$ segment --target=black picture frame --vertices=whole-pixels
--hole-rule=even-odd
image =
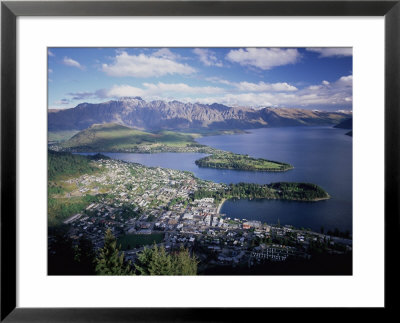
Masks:
[[[269,1],[103,1],[99,2],[87,1],[69,2],[45,1],[41,2],[5,1],[1,3],[1,287],[1,322],[126,322],[130,321],[141,322],[231,321],[243,320],[244,315],[253,320],[258,314],[265,315],[265,309],[216,308],[212,309],[156,308],[60,308],[56,309],[44,308],[17,308],[16,261],[16,187],[16,137],[17,133],[16,114],[16,19],[20,16],[384,16],[385,20],[385,308],[367,312],[370,318],[381,317],[383,311],[396,310],[395,292],[398,285],[398,267],[395,263],[398,245],[397,240],[399,229],[399,163],[400,151],[399,147],[400,69],[400,1]],[[336,312],[326,309],[334,317]],[[282,308],[269,310],[281,312]],[[296,312],[302,309],[291,309]]]

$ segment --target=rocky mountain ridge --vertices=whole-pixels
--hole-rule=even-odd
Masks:
[[[49,131],[70,130],[83,130],[94,124],[115,123],[144,130],[159,130],[166,129],[173,130],[196,129],[244,129],[266,127],[312,125],[334,125],[349,117],[346,113],[287,108],[268,108],[256,109],[245,107],[229,107],[225,105],[216,103],[212,104],[188,103],[177,101],[165,101],[157,100],[148,102],[138,97],[124,98],[95,104],[91,103],[81,103],[74,108],[62,110],[48,110],[48,125]]]

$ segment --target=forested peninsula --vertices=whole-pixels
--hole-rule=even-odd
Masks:
[[[286,182],[279,182],[263,185],[251,183],[246,183],[230,184],[224,189],[216,191],[198,190],[192,194],[192,199],[200,199],[206,197],[213,197],[217,203],[225,199],[241,198],[256,199],[279,199],[303,201],[311,202],[329,199],[330,197],[328,193],[316,184],[308,183]]]

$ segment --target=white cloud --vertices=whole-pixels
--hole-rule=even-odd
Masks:
[[[132,97],[139,96],[144,96],[145,92],[144,90],[139,88],[127,85],[114,85],[111,89],[107,90],[103,90],[105,91],[103,95],[107,97],[125,97],[134,96]]]
[[[222,67],[223,65],[221,61],[217,58],[215,53],[212,51],[208,49],[202,48],[195,48],[192,52],[198,56],[200,61],[206,66],[213,66]]]
[[[184,83],[162,83],[160,82],[156,84],[146,83],[142,84],[146,87],[146,92],[150,94],[162,94],[166,92],[180,93],[191,94],[213,94],[222,93],[223,89],[216,87],[206,86],[204,87],[190,86]]]
[[[241,93],[239,94],[227,94],[222,97],[218,98],[208,98],[204,99],[200,98],[198,102],[210,104],[216,102],[230,106],[247,106],[251,107],[268,106],[274,106],[274,96],[269,93]]]
[[[335,48],[306,48],[307,51],[315,52],[320,54],[319,58],[326,57],[337,57],[352,56],[352,48],[350,47],[345,47],[343,48],[337,47]]]
[[[235,90],[253,92],[285,92],[296,91],[299,89],[292,85],[291,85],[286,82],[270,83],[266,83],[261,81],[257,83],[247,82],[246,81],[240,82],[233,82],[217,77],[207,77],[206,80],[213,83],[219,83],[231,86],[235,88]]]
[[[285,82],[279,83],[267,83],[261,82],[257,83],[241,82],[235,84],[238,90],[242,91],[255,92],[285,92],[296,91],[299,90],[295,87]]]
[[[232,85],[236,84],[232,82],[221,78],[220,77],[216,77],[212,76],[214,77],[208,77],[204,79],[206,80],[213,83],[219,83],[227,85]]]
[[[67,105],[71,102],[67,99],[63,98],[63,99],[56,101],[54,101],[54,104],[58,106],[61,105]]]
[[[157,57],[165,58],[166,59],[175,60],[179,58],[180,58],[180,56],[176,54],[173,53],[170,49],[166,48],[161,48],[153,53],[152,56]]]
[[[48,52],[48,56],[54,57],[56,55],[54,53],[49,50],[51,49],[48,49],[47,54]]]
[[[115,85],[110,89],[101,90],[96,92],[97,96],[104,98],[105,97],[118,97],[139,96],[147,98],[153,98],[166,97],[171,94],[175,94],[202,95],[210,95],[223,93],[223,89],[216,87],[204,86],[206,87],[200,87],[190,86],[184,83],[164,83],[160,82],[156,84],[150,83],[143,83],[144,88],[140,88],[128,85]]]
[[[231,106],[239,106],[262,107],[268,106],[277,107],[305,107],[331,106],[340,105],[348,107],[352,102],[352,75],[344,76],[332,83],[325,81],[317,85],[312,85],[306,88],[297,91],[277,92],[250,92],[251,86],[246,93],[227,93],[223,95],[204,98],[198,98],[193,100],[194,102],[209,103],[217,102]]]
[[[352,89],[352,82],[353,78],[352,74],[347,76],[343,76],[341,77],[336,81],[332,83],[328,81],[324,80],[318,85],[312,85],[307,88],[307,89],[312,90],[320,90],[324,89],[337,90],[345,90]]]
[[[263,70],[268,70],[272,68],[278,66],[297,63],[301,56],[297,49],[264,48],[247,48],[245,49],[232,50],[227,54],[226,59],[232,62],[238,63],[244,66],[250,66],[259,68]]]
[[[68,57],[64,57],[63,61],[62,61],[64,65],[75,67],[80,68],[78,69],[84,70],[85,67],[75,60],[72,59]]]
[[[111,64],[103,64],[102,69],[108,76],[123,77],[157,77],[169,74],[182,74],[186,75],[195,73],[195,69],[186,64],[179,63],[169,58],[163,57],[147,56],[143,54],[135,55],[130,55],[126,52],[122,52],[114,58],[114,62]]]
[[[336,81],[335,85],[337,86],[341,86],[352,87],[353,77],[354,76],[351,75],[347,76],[343,76],[337,81]]]
[[[351,107],[352,101],[352,75],[348,75],[341,77],[332,83],[325,80],[318,84],[299,89],[285,82],[279,83],[266,83],[262,82],[256,83],[245,82],[235,83],[230,83],[230,88],[217,87],[211,86],[193,86],[183,83],[144,83],[138,86],[125,85],[115,85],[111,88],[99,90],[95,92],[86,92],[68,93],[72,100],[92,98],[104,99],[107,98],[134,97],[139,96],[146,100],[171,100],[175,99],[186,102],[197,102],[210,104],[215,102],[232,106],[239,106],[262,107],[268,106],[277,107],[311,107],[318,110],[321,106],[338,106],[343,109]]]
[[[309,90],[316,91],[322,88],[322,86],[320,85],[312,85],[308,87]]]
[[[215,83],[220,83],[226,85],[232,86],[235,90],[253,92],[286,92],[297,91],[298,88],[285,82],[270,83],[266,83],[261,81],[257,83],[247,82],[246,81],[240,82],[233,82],[217,77],[209,77],[205,80]]]

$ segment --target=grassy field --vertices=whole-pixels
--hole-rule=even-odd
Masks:
[[[94,202],[98,201],[98,196],[93,196],[88,195],[84,196],[80,196],[67,198],[56,198],[48,197],[48,226],[50,227],[59,225],[65,220],[69,217],[80,212],[84,211],[87,206]]]
[[[223,169],[231,169],[253,171],[285,171],[294,167],[289,164],[264,159],[260,158],[253,158],[247,155],[243,155],[231,153],[218,153],[200,159],[196,161],[196,164],[201,167],[205,167]]]
[[[148,245],[153,245],[155,241],[155,243],[159,243],[163,241],[164,235],[163,233],[155,233],[147,235],[133,234],[128,234],[123,236],[118,239],[118,245],[121,245],[122,250],[127,250]]]

